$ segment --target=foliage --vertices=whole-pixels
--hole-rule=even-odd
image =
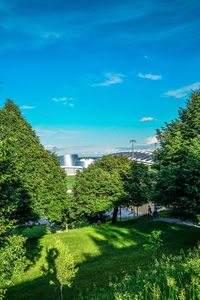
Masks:
[[[186,214],[190,216],[195,215],[200,212],[200,183],[199,179],[200,173],[200,130],[199,132],[200,124],[200,91],[192,93],[190,98],[186,104],[186,108],[181,108],[179,111],[179,119],[176,119],[170,123],[165,125],[162,129],[157,131],[157,136],[161,146],[160,149],[155,152],[155,157],[159,171],[156,180],[157,183],[155,187],[155,200],[160,203],[165,205],[172,206],[181,212],[181,214]]]
[[[16,176],[12,156],[11,146],[13,145],[13,139],[5,139],[4,141],[0,141],[0,300],[5,295],[6,289],[12,282],[13,277],[19,275],[24,269],[26,265],[25,253],[24,244],[26,239],[21,236],[12,234],[12,230],[14,222],[14,217],[18,217],[19,211],[20,201],[23,201],[25,194],[23,190],[23,186],[18,176]],[[21,204],[25,209],[25,204]]]
[[[154,299],[155,300],[173,300],[200,299],[200,251],[199,247],[185,253],[181,252],[176,256],[165,256],[164,254],[159,263],[154,264],[149,270],[144,270],[138,269],[134,276],[127,275],[122,279],[120,279],[116,282],[110,282],[108,286],[100,289],[97,289],[90,293],[85,297],[80,297],[79,300],[95,299],[128,300],[134,299],[139,300],[143,299],[148,300]]]
[[[0,250],[0,287],[6,288],[11,284],[12,284],[15,276],[19,276],[24,270],[27,264],[25,254],[26,250],[25,252],[24,244],[26,239],[24,237],[17,235],[10,235],[4,239],[4,243]]]
[[[11,220],[18,219],[21,215],[22,209],[25,214],[29,212],[29,198],[19,177],[16,173],[16,169],[13,160],[13,154],[12,147],[15,142],[15,139],[10,139],[6,138],[6,139],[0,142],[0,237],[12,224]]]
[[[154,230],[151,232],[152,233],[148,235],[148,239],[149,239],[148,243],[143,245],[144,248],[148,250],[152,250],[153,251],[153,255],[154,263],[157,258],[158,260],[158,251],[161,246],[162,246],[163,242],[163,241],[160,237],[162,233],[162,231],[160,230]]]
[[[75,265],[74,259],[72,255],[70,253],[66,244],[65,246],[61,239],[55,236],[54,237],[53,239],[54,243],[53,247],[46,247],[46,252],[47,254],[46,259],[46,263],[41,269],[51,285],[55,285],[56,288],[58,284],[60,288],[60,299],[63,300],[63,288],[64,286],[71,287],[72,281],[75,277],[78,270],[78,269]]]
[[[140,164],[136,162],[132,162],[129,175],[124,183],[126,193],[127,197],[129,200],[129,205],[139,206],[143,204],[148,202],[151,199],[152,195],[152,181],[153,177],[152,172],[148,170],[148,167],[142,164]]]
[[[32,129],[30,124],[23,117],[19,109],[11,100],[7,100],[4,108],[0,110],[0,124],[1,128],[0,133],[0,139],[3,141],[8,137],[16,139],[11,148],[13,154],[12,158],[15,168],[14,177],[16,177],[20,180],[25,196],[20,201],[18,206],[19,210],[18,216],[18,220],[22,223],[26,220],[41,218],[45,216],[50,220],[60,222],[63,220],[64,216],[63,208],[67,200],[66,188],[66,177],[64,172],[60,167],[59,159],[56,155],[44,149],[35,133]]]
[[[75,276],[78,270],[79,269],[75,267],[74,259],[72,255],[70,254],[68,249],[63,243],[61,240],[56,240],[56,247],[58,251],[58,255],[55,261],[55,265],[57,273],[56,272],[56,276],[59,282],[60,286],[60,288],[61,300],[63,299],[63,294],[62,290],[65,285],[69,287],[71,287],[71,284],[72,280]]]
[[[149,191],[150,182],[148,168],[140,164],[138,164],[123,156],[104,156],[103,158],[98,160],[95,164],[91,165],[81,173],[77,173],[73,190],[74,200],[70,201],[75,205],[71,210],[75,219],[78,218],[82,219],[86,217],[89,218],[102,218],[102,214],[110,209],[114,208],[113,221],[116,221],[118,208],[120,206],[125,207],[133,204],[136,205],[142,204],[149,199],[150,189]]]

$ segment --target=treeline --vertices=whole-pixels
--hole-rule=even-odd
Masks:
[[[65,224],[86,219],[90,221],[103,220],[106,211],[113,209],[113,222],[116,221],[118,209],[122,207],[138,206],[151,200],[159,204],[171,207],[182,215],[195,217],[200,211],[200,91],[192,93],[184,108],[180,108],[178,112],[178,118],[168,123],[157,132],[157,136],[160,146],[154,155],[155,163],[149,172],[148,167],[134,162],[123,156],[105,156],[96,163],[90,166],[81,173],[77,174],[72,194],[68,195],[66,176],[60,165],[59,158],[53,153],[44,149],[30,124],[24,119],[19,109],[11,100],[7,100],[4,108],[0,110],[0,140],[4,149],[9,157],[9,163],[0,165],[1,174],[9,173],[16,181],[14,189],[4,185],[0,186],[1,192],[2,210],[10,203],[10,198],[15,208],[10,214],[10,218],[20,223],[46,218],[51,222]]]

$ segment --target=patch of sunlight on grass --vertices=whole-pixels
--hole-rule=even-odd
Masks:
[[[172,225],[171,227],[170,225],[170,229],[177,231],[180,231],[184,229],[179,226]]]
[[[116,242],[112,243],[113,247],[118,249],[134,246],[138,244],[138,243],[132,240],[128,240],[124,241],[114,241]]]

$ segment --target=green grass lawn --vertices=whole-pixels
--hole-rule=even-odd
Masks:
[[[72,190],[75,180],[75,176],[69,176],[69,175],[66,177],[67,181],[67,186],[68,190]]]
[[[127,221],[115,225],[109,224],[98,226],[96,225],[74,230],[67,232],[44,235],[39,238],[32,238],[27,241],[27,254],[32,264],[26,272],[19,278],[15,280],[15,285],[9,289],[7,294],[6,299],[24,300],[38,300],[59,299],[59,290],[49,284],[47,277],[43,275],[42,268],[44,267],[48,269],[49,262],[55,260],[55,256],[51,256],[49,250],[54,247],[54,237],[58,237],[66,244],[73,255],[78,266],[79,270],[71,288],[64,288],[64,299],[78,299],[81,294],[85,299],[88,292],[96,288],[106,287],[111,280],[115,281],[116,277],[120,278],[127,274],[134,274],[135,270],[139,267],[143,269],[149,269],[152,263],[151,252],[144,250],[143,244],[147,242],[147,235],[153,230],[163,230],[163,235],[164,245],[161,251],[166,254],[178,254],[181,248],[185,250],[196,245],[200,238],[200,229],[187,226],[182,226],[156,221],[158,222],[145,221],[137,222]]]

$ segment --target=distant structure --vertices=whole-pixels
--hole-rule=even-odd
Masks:
[[[66,174],[72,176],[76,175],[77,171],[81,171],[85,168],[86,168],[91,164],[96,162],[98,158],[88,157],[81,157],[79,158],[77,154],[66,154],[62,156],[59,156],[60,160],[61,168],[64,169]]]
[[[139,150],[133,150],[120,152],[115,153],[111,154],[111,156],[120,155],[127,156],[127,157],[140,163],[142,163],[146,165],[152,165],[154,162],[153,158],[153,154],[154,150],[143,150],[137,149]],[[134,151],[134,154],[133,152]]]
[[[72,176],[76,175],[77,171],[81,171],[82,172],[84,168],[86,168],[90,165],[94,163],[98,160],[98,158],[92,157],[80,157],[79,158],[77,154],[66,154],[62,156],[59,156],[60,160],[61,168],[64,169],[66,174]],[[153,152],[156,150],[133,150],[133,149],[129,151],[125,151],[109,154],[110,156],[121,155],[126,156],[131,159],[143,164],[147,165],[151,165],[154,163],[153,158]]]

